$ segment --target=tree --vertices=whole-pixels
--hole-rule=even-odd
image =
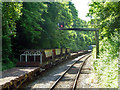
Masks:
[[[3,65],[6,64],[6,67],[3,67],[3,69],[8,68],[11,66],[13,66],[9,64],[12,64],[12,60],[14,59],[10,60],[11,57],[12,59],[13,53],[12,55],[12,50],[11,37],[17,36],[16,35],[16,20],[17,20],[21,17],[19,16],[23,13],[21,13],[22,3],[5,2],[3,2],[2,4],[3,8],[2,6],[2,13],[3,11],[2,16],[2,59]],[[7,65],[8,63],[9,65]]]

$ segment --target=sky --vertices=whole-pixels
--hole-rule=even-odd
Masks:
[[[75,6],[78,11],[78,17],[82,19],[83,20],[89,21],[90,19],[91,18],[87,17],[86,16],[89,11],[89,3],[92,1],[90,0],[72,0],[72,2],[73,2]]]

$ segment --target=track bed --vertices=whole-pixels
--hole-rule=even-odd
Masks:
[[[50,88],[51,88],[51,90],[55,88],[68,88],[75,89],[76,88],[77,80],[80,74],[80,72],[82,68],[82,67],[87,59],[91,56],[89,55],[84,55],[84,56],[80,58],[69,67],[63,74],[63,75],[60,76]]]

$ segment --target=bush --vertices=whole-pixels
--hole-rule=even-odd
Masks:
[[[100,41],[100,52],[99,59],[95,60],[97,59],[94,59],[94,64],[93,62],[94,69],[97,74],[98,80],[99,78],[99,83],[102,88],[107,88],[105,87],[110,88],[118,88],[118,44],[119,44],[118,40],[118,36],[116,33],[116,36],[111,36],[111,39],[105,38],[104,39]],[[92,54],[94,55],[96,53]],[[95,53],[95,50],[93,50],[94,51]]]

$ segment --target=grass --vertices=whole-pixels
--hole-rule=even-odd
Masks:
[[[100,51],[99,58],[97,59],[95,59],[95,47],[93,50],[93,55],[94,61],[93,65],[95,73],[97,73],[97,77],[99,81],[99,84],[101,88],[118,88],[118,48],[119,50],[118,46],[119,42],[118,41],[118,37],[116,36],[112,37],[111,38],[113,39],[104,38],[104,39],[100,41]],[[120,71],[119,72],[120,74]]]

